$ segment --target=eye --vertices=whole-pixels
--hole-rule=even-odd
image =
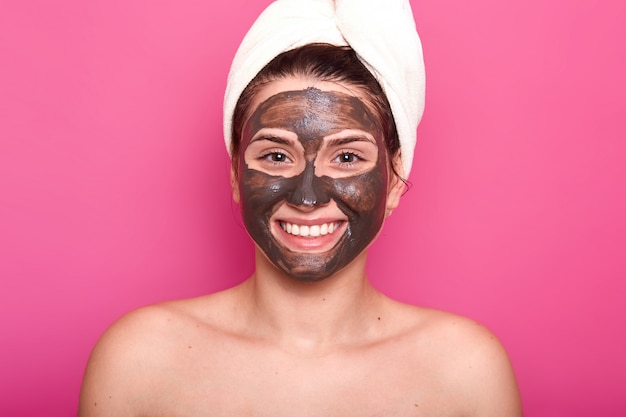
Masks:
[[[292,162],[290,158],[282,151],[271,151],[266,153],[265,153],[259,157],[260,160],[268,162],[274,164],[279,164],[288,163]]]
[[[353,152],[347,151],[342,151],[336,157],[333,162],[340,163],[338,164],[345,165],[351,165],[362,160],[360,156]]]

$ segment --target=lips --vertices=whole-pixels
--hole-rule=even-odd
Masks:
[[[331,234],[339,228],[341,222],[335,222],[307,225],[298,224],[281,221],[280,224],[281,228],[287,233],[296,236],[305,237],[309,237],[313,238],[326,235]]]
[[[348,221],[343,219],[339,220],[322,219],[316,220],[299,220],[294,218],[287,220],[283,219],[275,220],[270,228],[270,232],[278,247],[290,254],[306,256],[326,254],[330,255],[333,250],[345,236],[346,229],[348,226]]]

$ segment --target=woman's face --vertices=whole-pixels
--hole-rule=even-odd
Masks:
[[[288,276],[301,281],[317,281],[327,278],[350,263],[373,241],[383,224],[386,210],[397,205],[397,198],[388,199],[389,173],[385,143],[379,123],[360,98],[349,90],[335,83],[306,81],[302,79],[290,78],[270,83],[261,89],[252,104],[250,116],[243,125],[238,168],[239,178],[238,189],[234,189],[235,199],[240,202],[245,226],[256,244],[273,264]]]

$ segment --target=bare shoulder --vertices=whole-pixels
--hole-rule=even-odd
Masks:
[[[437,378],[443,390],[448,392],[448,398],[458,399],[460,404],[467,404],[462,407],[465,415],[488,416],[521,416],[522,412],[518,389],[515,377],[508,355],[499,339],[485,326],[473,320],[457,315],[441,311],[407,306],[403,312],[414,319],[406,321],[413,324],[407,334],[412,355],[420,370],[428,375],[432,372],[432,379]]]
[[[207,341],[211,339],[211,325],[207,323],[207,309],[201,306],[220,304],[220,295],[174,301],[147,306],[127,313],[111,325],[99,339],[91,354],[82,383],[79,405],[79,416],[126,416],[137,415],[147,408],[146,404],[138,403],[136,399],[144,399],[148,403],[153,392],[159,392],[159,381],[170,377],[175,364],[184,364],[192,347],[201,343],[205,347],[211,348]]]
[[[472,319],[444,311],[422,308],[416,308],[415,314],[419,319],[419,326],[414,329],[422,336],[427,336],[430,341],[437,345],[439,350],[443,350],[452,356],[460,358],[479,357],[484,355],[491,356],[506,356],[504,349],[498,338],[486,327],[480,323]]]

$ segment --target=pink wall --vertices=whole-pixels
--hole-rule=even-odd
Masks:
[[[245,30],[269,0],[231,0],[223,7],[212,2],[127,0],[46,2],[35,1],[4,3],[0,12],[0,282],[0,416],[66,416],[74,414],[83,367],[99,334],[117,317],[132,308],[166,299],[199,295],[236,284],[252,271],[251,248],[229,196],[227,162],[221,139],[221,99],[229,62]],[[626,290],[626,142],[626,4],[621,0],[533,0],[510,2],[498,0],[415,0],[414,10],[424,45],[428,73],[427,108],[420,132],[410,191],[387,224],[371,255],[370,276],[381,291],[408,302],[440,308],[471,316],[492,328],[507,346],[518,375],[527,416],[626,416],[626,310],[623,303]]]

